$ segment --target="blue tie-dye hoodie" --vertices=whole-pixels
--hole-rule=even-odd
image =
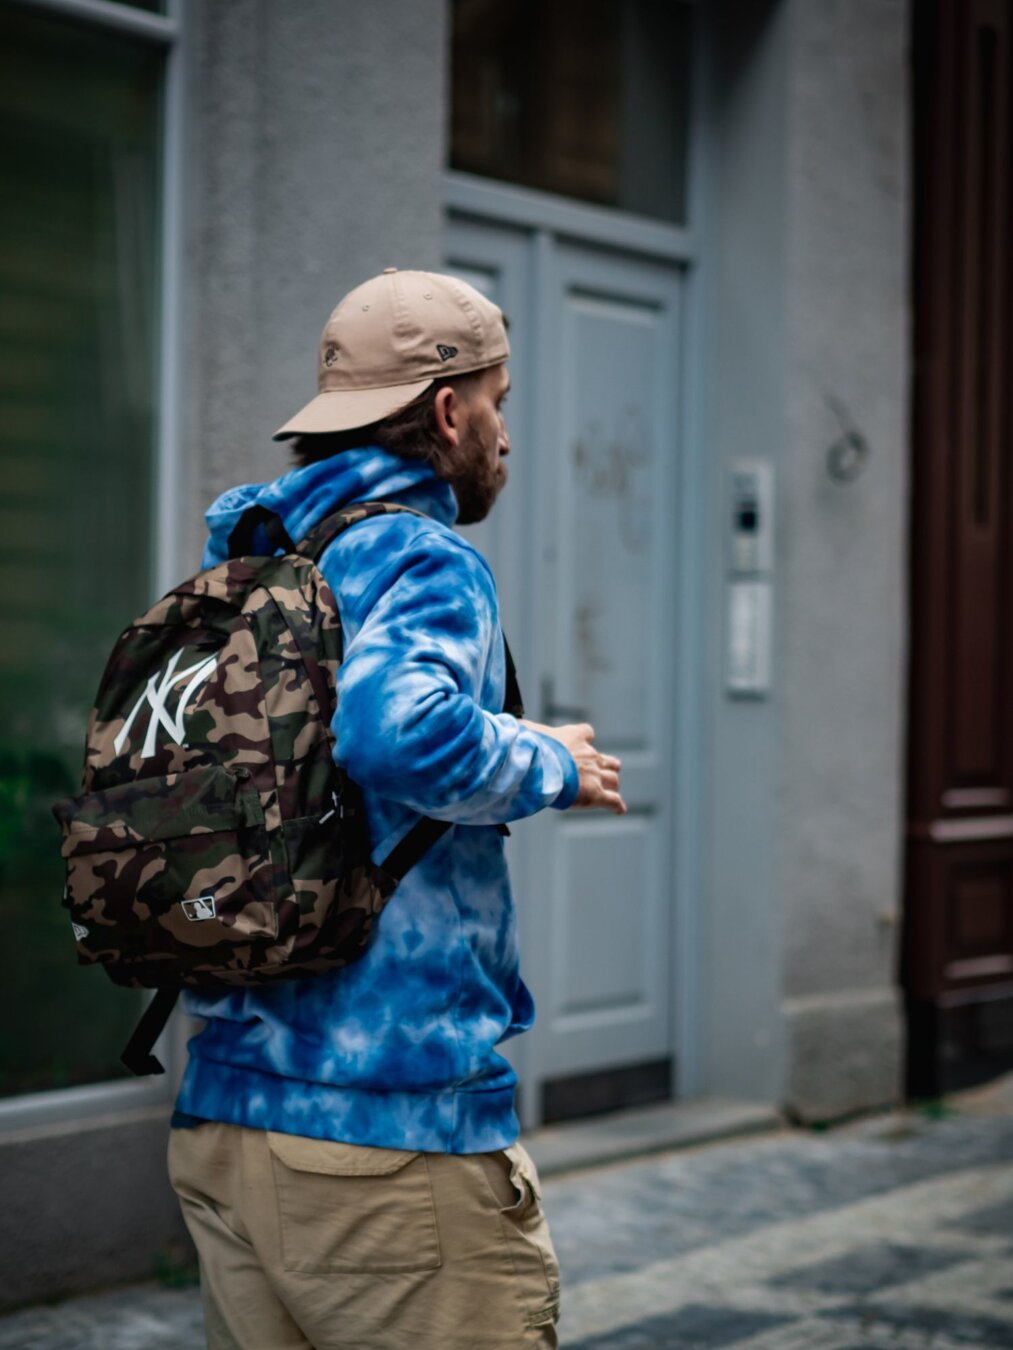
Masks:
[[[177,1104],[178,1120],[194,1117],[360,1144],[461,1153],[503,1148],[518,1136],[513,1104],[515,1073],[494,1046],[532,1025],[534,1004],[519,974],[514,910],[499,823],[572,804],[578,790],[576,766],[564,747],[504,714],[505,664],[494,579],[483,557],[451,530],[458,509],[452,490],[426,465],[364,447],[291,472],[271,483],[233,488],[206,513],[210,531],[203,567],[223,560],[228,536],[244,510],[256,502],[279,512],[291,537],[299,539],[327,514],[354,501],[385,500],[412,506],[430,518],[399,514],[362,521],[330,544],[320,564],[337,598],[346,638],[334,727],[338,759],[363,789],[374,859],[381,860],[423,813],[455,824],[404,878],[380,917],[366,955],[350,967],[260,990],[185,994],[185,1007],[207,1024],[193,1040]]]

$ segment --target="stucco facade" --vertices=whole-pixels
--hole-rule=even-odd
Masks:
[[[696,812],[701,835],[691,1073],[676,1076],[684,1091],[770,1101],[807,1120],[831,1118],[898,1099],[903,1031],[897,984],[905,712],[910,162],[907,5],[901,0],[700,0],[694,225],[702,242],[691,372],[707,474],[696,588],[705,641],[699,670],[706,716],[698,741]],[[203,506],[228,484],[273,476],[285,462],[269,435],[312,393],[316,336],[338,296],[385,265],[439,267],[443,253],[450,13],[443,0],[389,0],[381,8],[336,0],[207,0],[185,15],[184,222],[181,277],[178,557],[186,571],[197,563]],[[162,1169],[169,1100],[143,1109],[92,1108],[0,1136],[0,1174],[9,1208],[0,1247],[0,1301],[14,1303],[146,1274],[183,1234]],[[776,472],[773,685],[766,699],[730,699],[723,688],[727,466],[743,455],[768,461]],[[860,474],[844,484],[828,474],[827,452],[852,425],[870,448]]]
[[[713,356],[709,364],[715,459],[713,572],[716,597],[724,562],[725,465],[742,454],[770,459],[777,476],[774,674],[771,699],[763,704],[715,698],[711,790],[710,1062],[712,1090],[770,1096],[804,1119],[829,1118],[898,1098],[903,1031],[897,989],[904,756],[908,440],[910,161],[907,10],[901,3],[828,3],[720,7],[713,33]],[[830,449],[855,430],[869,450],[855,479],[841,483],[829,471]],[[711,658],[720,670],[722,632],[714,632]]]
[[[783,652],[779,843],[784,913],[784,1004],[787,1056],[784,1103],[805,1117],[835,1115],[896,1099],[901,1089],[902,1031],[897,989],[897,953],[901,911],[906,663],[909,329],[910,153],[907,6],[878,0],[794,6],[789,101],[786,304],[785,455],[782,479]],[[828,474],[827,452],[853,426],[869,445],[866,465],[852,482],[836,482]]]
[[[228,484],[273,476],[284,467],[284,452],[269,436],[313,392],[316,337],[336,299],[354,282],[392,263],[434,266],[439,259],[446,103],[446,12],[440,0],[391,0],[380,15],[374,7],[318,0],[293,6],[230,2],[192,5],[182,15],[180,47],[185,83],[180,314],[181,415],[178,420],[178,535],[169,551],[184,572],[197,566],[204,506]],[[185,1233],[163,1167],[170,1104],[119,1110],[115,1094],[107,1104],[52,1109],[52,1122],[0,1133],[0,1175],[8,1208],[0,1245],[0,1302],[9,1305],[143,1276],[185,1253]]]

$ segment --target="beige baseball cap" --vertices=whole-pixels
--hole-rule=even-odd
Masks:
[[[349,292],[334,309],[323,330],[318,354],[318,395],[273,435],[276,441],[303,434],[343,431],[368,426],[403,408],[438,378],[476,371],[509,359],[510,351],[502,311],[467,282],[442,274],[390,268]]]

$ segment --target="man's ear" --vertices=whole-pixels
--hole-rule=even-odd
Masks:
[[[450,446],[456,448],[460,440],[461,418],[461,402],[452,386],[445,385],[437,391],[434,401],[434,407],[437,430],[442,439]]]

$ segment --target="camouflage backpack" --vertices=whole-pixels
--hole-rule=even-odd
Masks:
[[[331,726],[342,637],[337,601],[315,563],[333,538],[365,517],[410,509],[376,501],[331,514],[296,547],[276,515],[259,506],[246,512],[229,538],[229,559],[178,585],[120,635],[107,665],[89,721],[82,795],[55,804],[68,873],[65,894],[81,964],[101,964],[116,984],[158,989],[124,1051],[123,1062],[136,1074],[164,1071],[151,1052],[181,988],[258,985],[342,966],[361,955],[375,918],[405,873],[450,825],[423,818],[379,866],[372,864],[359,790],[334,763]],[[264,529],[270,553],[254,553],[257,529]]]

